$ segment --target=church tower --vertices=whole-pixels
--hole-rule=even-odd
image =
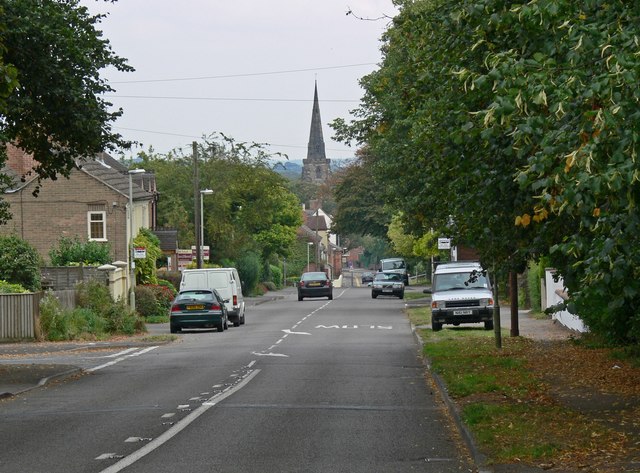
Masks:
[[[323,183],[327,181],[330,173],[330,160],[326,158],[325,147],[323,137],[317,88],[317,81],[315,85],[310,133],[308,145],[307,158],[303,159],[302,180],[306,182],[319,183]]]

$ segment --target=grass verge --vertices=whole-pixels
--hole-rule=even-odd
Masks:
[[[492,332],[477,328],[461,327],[445,328],[437,333],[423,327],[417,330],[424,341],[424,354],[430,361],[431,369],[441,377],[463,420],[490,464],[512,464],[523,463],[545,468],[579,469],[585,471],[628,471],[621,466],[630,454],[638,455],[629,432],[635,432],[635,427],[620,430],[614,422],[627,423],[639,411],[633,402],[623,411],[611,416],[609,410],[615,408],[607,404],[602,411],[585,413],[586,373],[603,371],[603,367],[594,369],[588,364],[597,358],[606,367],[614,361],[613,355],[577,347],[570,341],[550,345],[519,337],[503,336],[503,349],[496,350]],[[600,400],[612,395],[614,381],[609,377],[603,386],[590,385],[588,389],[591,409]],[[430,322],[429,308],[411,308],[406,311],[413,324],[419,326]],[[565,402],[565,395],[572,396],[577,386],[581,386],[582,399],[576,399],[580,406]],[[620,383],[619,395],[638,394],[637,386],[629,387],[627,382],[626,388]],[[575,369],[584,360],[583,370]],[[616,370],[611,372],[611,376],[618,376]]]

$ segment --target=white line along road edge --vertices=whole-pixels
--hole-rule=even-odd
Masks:
[[[244,387],[261,371],[257,369],[252,371],[239,383],[230,390],[217,394],[206,401],[200,406],[161,435],[143,447],[115,463],[111,466],[101,471],[101,473],[116,473],[131,465],[165,443],[184,429],[209,409],[215,405]]]

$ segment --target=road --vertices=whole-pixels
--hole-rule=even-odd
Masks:
[[[372,299],[367,288],[335,288],[334,300],[306,299],[299,303],[293,293],[285,299],[251,307],[246,325],[223,332],[197,331],[182,333],[178,342],[165,345],[80,356],[77,361],[85,367],[85,375],[33,390],[0,403],[0,471],[5,472],[258,472],[448,472],[471,471],[464,451],[427,377],[409,324],[402,311],[403,301],[391,298]]]

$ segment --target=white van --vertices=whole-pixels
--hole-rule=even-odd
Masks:
[[[242,293],[241,281],[236,268],[203,268],[201,269],[195,269],[183,270],[180,286],[180,291],[190,289],[207,289],[214,288],[219,292],[223,299],[228,300],[226,304],[229,318],[235,327],[245,323],[245,304]]]

